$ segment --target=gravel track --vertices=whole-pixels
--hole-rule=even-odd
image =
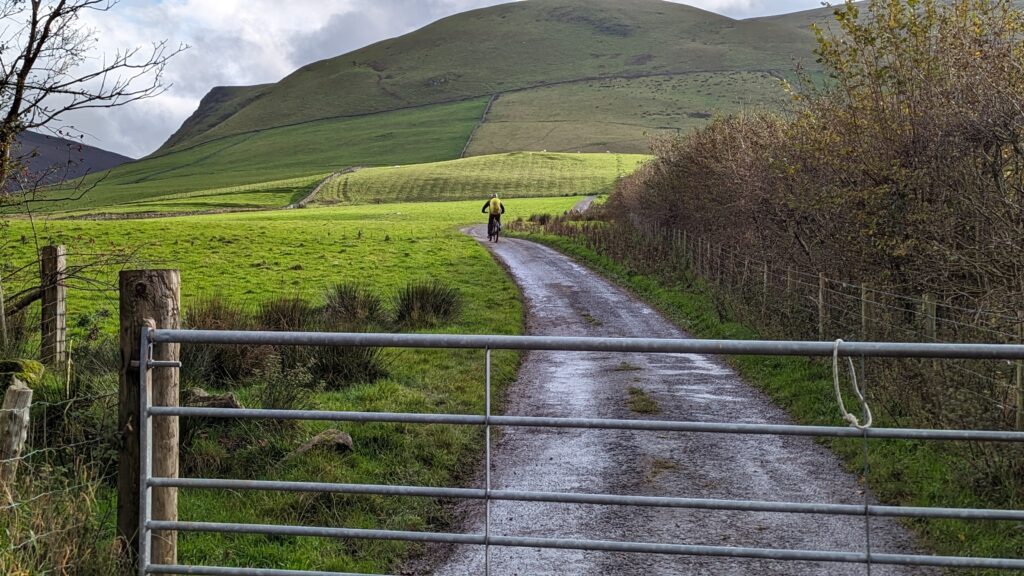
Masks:
[[[863,488],[830,452],[807,438],[584,430],[502,429],[494,447],[491,486],[502,489],[863,504]],[[508,392],[507,415],[784,423],[792,421],[765,396],[739,379],[731,369],[717,359],[696,355],[656,355],[558,352],[528,352],[518,378]],[[505,502],[491,503],[492,535],[613,540],[768,548],[862,551],[865,545],[865,519],[854,517]],[[487,247],[507,266],[526,298],[529,334],[579,336],[683,338],[688,336],[631,295],[552,249],[519,239],[505,239]],[[855,565],[494,547],[491,551],[491,575],[596,575],[721,574],[738,575],[867,574],[865,566]],[[435,548],[409,573],[447,575],[483,574],[483,549],[475,546]],[[872,519],[872,551],[915,553],[913,539],[895,520]],[[483,508],[479,503],[459,504],[466,531],[483,533]],[[638,389],[657,405],[657,414],[639,414],[630,409],[630,388]],[[872,575],[929,574],[924,569],[874,566]],[[466,231],[483,241],[483,226]]]

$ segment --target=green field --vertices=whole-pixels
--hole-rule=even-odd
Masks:
[[[335,179],[326,186],[317,199],[317,203],[371,203],[440,200],[486,199],[491,192],[507,198],[588,195],[610,193],[618,177],[631,173],[649,156],[614,154],[564,154],[519,152],[419,165],[364,169]]]
[[[317,175],[262,183],[187,192],[152,197],[144,200],[101,206],[86,210],[74,210],[53,214],[59,218],[142,217],[146,216],[178,214],[182,215],[217,212],[275,209],[300,201],[330,174]]]
[[[387,298],[408,281],[442,278],[461,291],[465,307],[458,318],[437,330],[461,333],[514,334],[522,332],[522,306],[514,284],[481,244],[457,231],[460,226],[482,221],[478,202],[399,204],[109,222],[65,221],[42,223],[41,242],[60,242],[69,246],[71,267],[83,263],[76,254],[121,248],[139,251],[132,267],[180,268],[185,315],[198,295],[223,293],[236,301],[254,305],[273,297],[299,295],[315,303],[322,301],[322,290],[337,282],[356,281]],[[481,431],[467,427],[380,425],[341,425],[354,439],[355,450],[345,455],[319,451],[283,463],[283,456],[326,426],[309,423],[293,431],[271,434],[239,425],[206,427],[187,449],[183,468],[194,475],[238,475],[259,479],[423,485],[450,485],[468,477],[481,450]],[[180,508],[182,520],[310,524],[406,530],[442,529],[448,514],[437,502],[424,499],[291,494],[182,491]],[[433,352],[408,350],[389,352],[390,375],[382,380],[314,394],[312,407],[343,410],[479,413],[483,406],[482,351]],[[409,550],[409,545],[397,543],[203,535],[181,535],[180,558],[187,563],[379,573],[391,569]],[[73,288],[69,296],[69,321],[77,350],[97,345],[87,327],[99,320],[102,337],[116,335],[117,300],[113,293]],[[510,218],[542,212],[561,213],[579,198],[523,199],[510,206]],[[495,357],[495,399],[516,374],[517,355],[498,352]],[[258,386],[246,384],[232,389],[247,406],[259,406]],[[13,263],[31,260],[35,244],[27,242],[13,244]],[[10,238],[29,233],[28,222],[11,222]],[[113,266],[97,279],[113,286],[116,270]],[[116,378],[112,373],[99,385],[116,389]]]
[[[705,124],[712,116],[753,108],[782,109],[787,98],[779,79],[765,72],[721,72],[629,79],[615,78],[592,80],[503,94],[495,100],[484,122],[475,133],[468,150],[469,156],[517,150],[538,150],[570,152],[603,152],[607,151],[648,153],[651,138],[686,133]]]
[[[42,211],[80,211],[101,207],[105,210],[143,201],[160,203],[169,196],[327,174],[350,166],[422,163],[457,157],[482,113],[487,99],[470,101],[350,119],[331,120],[269,130],[222,139],[178,152],[152,157],[118,167],[107,174],[89,177],[84,186],[89,189],[76,200],[33,202],[32,209]],[[71,190],[54,190],[47,197],[58,198],[81,195]],[[286,190],[280,193],[282,206],[290,202],[296,193]]]

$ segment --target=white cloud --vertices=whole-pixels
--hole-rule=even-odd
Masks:
[[[86,23],[97,31],[98,52],[109,54],[121,49],[149,45],[152,41],[166,39],[173,45],[186,42],[193,48],[173,59],[166,69],[165,81],[173,85],[165,94],[121,108],[77,113],[67,121],[95,139],[88,143],[138,157],[154,150],[192,113],[207,90],[217,85],[244,85],[273,82],[312,61],[340,54],[379,40],[407,33],[432,21],[462,11],[501,3],[505,0],[126,0],[109,12],[89,14]],[[739,18],[811,8],[821,5],[817,0],[689,0],[685,3]]]

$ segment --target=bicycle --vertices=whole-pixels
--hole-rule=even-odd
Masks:
[[[488,241],[498,242],[501,230],[501,226],[500,217],[493,217],[489,218],[488,229]]]

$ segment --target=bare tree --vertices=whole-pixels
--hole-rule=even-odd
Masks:
[[[158,95],[167,88],[163,81],[163,70],[168,60],[188,47],[170,48],[166,41],[156,41],[147,49],[137,48],[124,49],[94,64],[89,61],[95,50],[97,41],[94,31],[86,27],[82,17],[88,11],[105,12],[117,5],[117,0],[0,0],[0,164],[0,194],[7,194],[10,180],[20,168],[18,160],[12,156],[18,135],[24,131],[52,125],[68,112],[93,108],[111,108]]]

